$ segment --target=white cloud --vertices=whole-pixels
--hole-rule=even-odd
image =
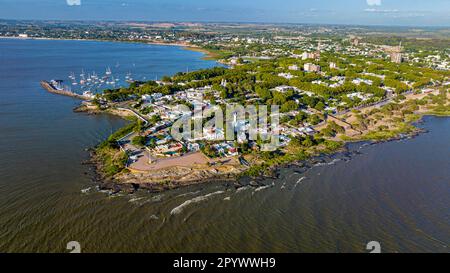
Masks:
[[[66,0],[67,4],[67,5],[72,6],[80,6],[81,4],[81,0]]]
[[[397,13],[400,11],[396,9],[378,9],[372,8],[368,8],[364,10],[366,11],[364,12],[379,13]]]
[[[382,2],[381,0],[366,0],[368,5],[371,6],[381,6]]]

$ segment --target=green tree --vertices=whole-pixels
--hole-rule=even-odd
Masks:
[[[132,140],[132,144],[136,146],[144,146],[146,142],[146,137],[142,136],[135,136]]]

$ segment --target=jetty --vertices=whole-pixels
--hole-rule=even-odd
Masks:
[[[59,82],[54,80],[49,82],[50,81],[44,81],[44,80],[40,82],[41,86],[49,92],[55,94],[67,96],[83,100],[91,100],[94,98],[90,95],[84,95],[78,94],[69,90],[65,89],[61,87]]]

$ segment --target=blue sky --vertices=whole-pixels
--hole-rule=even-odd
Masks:
[[[134,20],[157,21],[211,21],[234,22],[268,22],[291,23],[314,23],[337,24],[432,26],[450,26],[450,0],[307,0],[167,0],[0,0],[0,19],[55,19],[78,20]]]

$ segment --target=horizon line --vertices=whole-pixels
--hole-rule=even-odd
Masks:
[[[394,25],[372,24],[357,24],[335,23],[314,23],[292,22],[267,22],[257,21],[253,22],[249,21],[210,21],[204,20],[194,21],[172,20],[143,20],[139,19],[135,20],[129,19],[130,20],[120,19],[14,19],[0,18],[0,21],[33,21],[48,22],[52,21],[61,22],[117,22],[115,23],[124,22],[129,22],[152,23],[191,23],[214,24],[229,24],[252,25],[250,24],[259,25],[299,25],[322,26],[329,26],[362,27],[376,27],[399,28],[443,28],[450,29],[450,24],[449,26],[441,25]]]

